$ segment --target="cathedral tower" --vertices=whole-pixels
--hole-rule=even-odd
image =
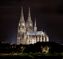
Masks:
[[[24,36],[24,34],[26,31],[25,22],[23,12],[23,7],[21,7],[21,13],[20,20],[18,25],[18,29],[17,40],[17,44],[20,44],[23,36]]]
[[[23,11],[23,8],[21,6],[21,15],[19,23],[20,25],[20,29],[21,33],[22,33],[26,32],[25,23]]]
[[[33,23],[31,19],[30,10],[30,9],[29,7],[28,18],[26,22],[26,31],[31,32],[33,31]]]

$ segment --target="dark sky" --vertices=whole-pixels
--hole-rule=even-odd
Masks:
[[[18,1],[14,0],[7,0],[5,1],[1,0],[0,3],[0,41],[10,42],[14,42],[12,43],[16,42],[17,28],[17,27],[19,20],[20,15],[21,11],[20,8],[22,5],[24,10],[24,14],[25,20],[27,20],[28,12],[28,7],[30,7],[31,11],[32,21],[33,19],[33,22],[36,15],[37,22],[38,30],[42,30],[48,34],[50,39],[50,41],[61,42],[63,43],[63,0],[16,0]]]

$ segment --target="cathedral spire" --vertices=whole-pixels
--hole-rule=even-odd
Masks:
[[[30,9],[29,7],[28,16],[28,21],[31,22],[32,22],[31,18]]]
[[[28,16],[30,17],[31,16],[30,13],[30,9],[29,7],[29,12]]]
[[[21,14],[19,23],[18,28],[23,34],[26,30],[25,25],[25,23],[23,11],[23,7],[21,7]]]
[[[35,19],[35,25],[34,25],[36,28],[36,16]]]
[[[28,14],[28,18],[26,22],[26,27],[27,31],[31,32],[32,30],[33,32],[33,22],[32,21],[30,12],[30,8],[29,7]]]
[[[36,16],[35,18],[34,29],[35,33],[37,31],[36,20]]]
[[[21,7],[21,11],[20,22],[25,22],[24,17],[23,11],[23,7]]]

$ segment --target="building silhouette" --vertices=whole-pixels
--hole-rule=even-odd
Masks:
[[[31,18],[30,8],[29,7],[28,14],[28,18],[26,22],[25,21],[23,11],[23,7],[21,7],[21,13],[20,20],[18,26],[17,39],[17,45],[21,44],[25,45],[34,44],[38,42],[49,42],[49,38],[47,34],[42,31],[37,31],[37,28],[38,30],[36,23],[37,25],[36,21],[36,17],[35,16],[35,21],[33,26],[33,22]]]

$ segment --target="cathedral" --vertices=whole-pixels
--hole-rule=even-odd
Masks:
[[[33,24],[33,20],[32,22],[30,9],[29,7],[28,13],[28,17],[26,21],[25,23],[25,21],[23,12],[23,8],[21,8],[21,14],[18,26],[17,37],[17,45],[21,44],[25,45],[34,44],[38,42],[49,42],[49,38],[47,34],[42,31],[37,31],[37,28],[38,30],[36,23],[37,25],[36,21],[36,17],[35,19],[34,26]]]

